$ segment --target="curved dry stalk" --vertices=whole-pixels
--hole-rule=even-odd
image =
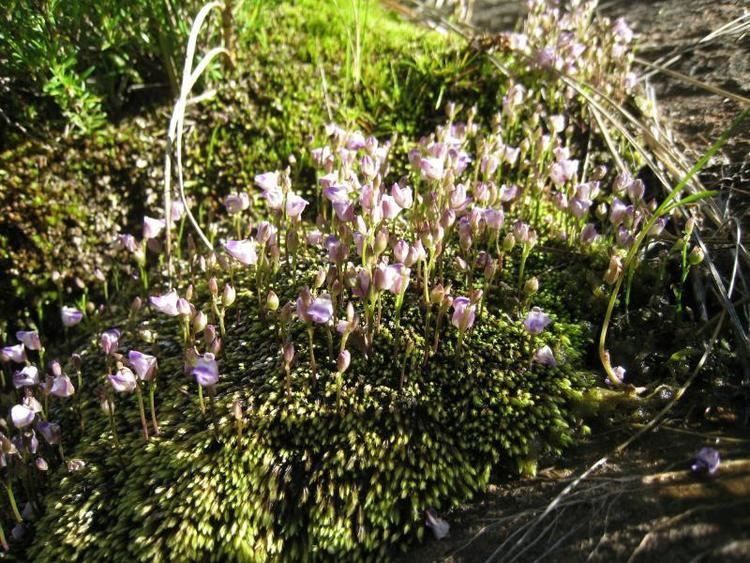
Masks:
[[[185,194],[183,164],[183,140],[185,113],[187,107],[210,98],[216,91],[210,90],[191,98],[191,91],[210,63],[220,55],[231,56],[225,47],[214,47],[201,58],[195,68],[193,68],[198,36],[205,21],[213,9],[224,9],[224,3],[217,1],[212,1],[203,6],[193,22],[188,42],[180,92],[171,117],[168,132],[168,140],[164,168],[164,211],[166,223],[166,246],[168,279],[171,288],[173,271],[171,247],[171,228],[172,224],[171,209],[172,204],[171,193],[172,167],[176,170],[179,194],[187,217],[202,242],[212,251],[213,246],[197,222],[189,207]]]

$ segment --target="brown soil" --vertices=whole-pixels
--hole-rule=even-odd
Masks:
[[[544,520],[539,518],[551,501],[573,480],[638,429],[629,427],[602,431],[564,458],[542,468],[537,479],[523,480],[499,474],[488,492],[469,504],[441,516],[451,523],[451,536],[438,542],[430,537],[401,559],[406,562],[538,561],[750,561],[750,441],[746,424],[717,425],[701,415],[696,425],[688,426],[683,417],[671,421],[669,426],[643,436],[622,454],[612,458],[583,481]],[[666,60],[680,54],[671,69],[745,97],[750,97],[750,36],[725,38],[697,48],[693,47],[702,38],[743,13],[745,2],[698,0],[617,0],[601,2],[600,9],[607,17],[625,17],[638,35],[638,57],[649,61]],[[737,103],[672,77],[656,74],[650,77],[664,122],[673,130],[676,144],[692,159],[697,159],[729,125],[742,108]],[[704,182],[744,197],[750,190],[750,122],[702,174]],[[476,0],[474,23],[494,31],[512,26],[514,10],[507,1]],[[689,468],[696,450],[708,445],[718,448],[724,460],[716,475],[710,478],[694,475]],[[730,408],[724,412],[734,421],[748,418]]]

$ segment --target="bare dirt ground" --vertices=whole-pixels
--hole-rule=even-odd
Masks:
[[[619,455],[613,456],[570,493],[545,519],[538,519],[547,506],[570,482],[638,429],[634,426],[603,426],[564,459],[540,464],[539,478],[523,480],[497,473],[488,492],[467,505],[442,515],[451,525],[450,536],[440,541],[430,538],[402,558],[403,562],[545,561],[750,561],[750,433],[747,427],[747,400],[714,406],[710,400],[694,401],[689,394],[660,429],[645,435]],[[679,54],[671,69],[745,97],[750,97],[750,34],[743,37],[726,37],[695,49],[697,41],[750,9],[748,2],[697,0],[604,0],[599,8],[607,17],[625,17],[637,33],[640,59],[663,62]],[[695,161],[729,125],[742,108],[738,103],[661,73],[648,77],[653,86],[661,115],[674,132],[674,141]],[[747,202],[750,194],[750,122],[701,175],[706,186],[719,188]],[[474,23],[488,30],[507,28],[519,10],[507,2],[488,0],[476,2]],[[705,445],[719,449],[723,462],[715,476],[698,476],[689,470],[694,454]]]

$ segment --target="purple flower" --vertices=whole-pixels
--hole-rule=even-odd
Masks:
[[[502,185],[499,191],[499,197],[502,202],[509,202],[515,199],[519,193],[519,189],[517,185],[505,186],[507,185]]]
[[[645,193],[645,185],[643,181],[639,179],[635,179],[627,188],[627,192],[630,198],[631,202],[636,203],[640,202],[642,200]]]
[[[592,200],[582,199],[576,197],[570,201],[569,207],[571,214],[575,217],[579,219],[583,218],[588,211],[592,203]]]
[[[628,213],[628,206],[624,202],[617,198],[614,198],[610,209],[610,216],[609,216],[611,223],[615,226],[623,222]]]
[[[432,508],[425,511],[425,525],[432,530],[436,540],[440,540],[447,536],[450,530],[450,526],[448,522],[438,516]]]
[[[61,312],[61,316],[64,327],[71,327],[76,325],[81,322],[83,317],[83,313],[77,309],[72,307],[63,306]]]
[[[127,250],[132,253],[135,253],[138,249],[138,244],[133,235],[129,234],[119,234],[116,242],[118,246]]]
[[[20,429],[29,426],[33,421],[35,417],[35,411],[24,405],[14,405],[11,410],[11,418],[14,425]]]
[[[589,245],[593,243],[597,240],[599,236],[593,223],[589,223],[584,226],[581,232],[581,242],[586,245]]]
[[[100,341],[105,355],[109,355],[116,351],[119,345],[120,330],[116,329],[110,329],[101,333]]]
[[[402,208],[407,209],[412,207],[413,203],[413,196],[412,189],[407,186],[402,188],[398,183],[394,183],[391,188],[391,195],[397,204]]]
[[[228,254],[245,266],[254,265],[257,263],[258,258],[256,250],[256,242],[248,239],[242,240],[229,240],[223,245]]]
[[[13,376],[13,384],[16,389],[23,387],[30,387],[38,384],[39,382],[38,370],[34,365],[29,365],[20,370],[15,372]]]
[[[438,158],[424,157],[421,158],[419,163],[422,176],[430,180],[434,180],[438,181],[442,179],[444,174],[444,165],[442,160]]]
[[[129,393],[135,391],[137,383],[135,376],[129,368],[125,367],[121,367],[116,373],[108,376],[109,381],[116,392],[121,393]]]
[[[605,383],[608,385],[618,384],[622,384],[625,378],[626,372],[625,368],[621,366],[615,366],[612,370],[615,377],[615,381],[613,382],[608,375],[605,379]]]
[[[157,365],[157,361],[156,357],[146,354],[140,352],[132,349],[128,354],[128,360],[131,366],[139,378],[144,381],[152,381],[154,378]]]
[[[37,426],[37,429],[40,433],[50,445],[54,445],[59,443],[61,438],[61,429],[58,424],[45,421],[41,421]]]
[[[176,309],[179,315],[186,317],[191,315],[193,311],[192,312],[191,305],[186,298],[179,297],[176,304]]]
[[[504,214],[501,208],[498,210],[489,208],[485,210],[484,214],[484,218],[489,228],[496,230],[501,229],[504,223]]]
[[[381,208],[382,214],[385,219],[392,219],[398,216],[402,209],[398,204],[395,199],[391,196],[386,194],[382,196],[381,201]]]
[[[693,472],[702,473],[714,474],[717,470],[720,464],[720,454],[716,449],[709,447],[703,447],[697,453],[694,462],[691,467]]]
[[[624,19],[625,18],[618,18],[613,25],[613,32],[615,36],[616,40],[622,43],[630,43],[633,38],[633,32]]]
[[[452,317],[452,324],[462,332],[463,332],[472,327],[475,321],[476,309],[476,305],[471,304],[470,300],[466,297],[456,297],[453,302],[453,307],[454,311]]]
[[[532,335],[538,335],[551,323],[551,319],[538,307],[533,307],[529,312],[523,324],[528,333]]]
[[[217,383],[219,376],[218,365],[213,353],[208,352],[197,359],[195,365],[192,370],[192,374],[200,386],[204,387],[211,386]]]
[[[166,294],[159,296],[150,296],[150,301],[153,307],[158,311],[169,316],[175,316],[179,315],[179,311],[177,309],[177,302],[179,298],[176,290],[172,289]]]
[[[51,394],[60,398],[64,398],[72,396],[75,392],[75,389],[70,379],[67,375],[63,374],[54,378],[50,390]]]
[[[534,354],[533,361],[543,365],[552,366],[556,366],[557,362],[551,349],[547,344],[537,350]]]
[[[255,176],[255,182],[257,186],[261,188],[264,192],[271,191],[275,191],[279,190],[279,172],[277,171],[260,174]]]
[[[289,217],[295,220],[299,219],[302,213],[308,204],[309,202],[293,192],[287,194],[286,207],[286,212]]]
[[[376,268],[374,275],[374,285],[378,291],[383,291],[392,290],[394,285],[401,276],[400,269],[401,265],[386,265],[381,263]]]
[[[171,202],[170,217],[172,222],[179,222],[185,214],[185,207],[181,199],[176,199]]]
[[[305,322],[310,323],[325,324],[330,320],[333,314],[332,302],[329,296],[324,294],[306,305],[302,296],[298,297],[297,302],[297,315]]]
[[[155,238],[159,236],[165,227],[166,224],[164,220],[152,218],[148,216],[144,216],[143,231],[143,238],[146,240]]]
[[[35,331],[16,331],[16,338],[29,350],[40,350],[42,346],[38,333]]]
[[[223,203],[229,215],[235,215],[250,207],[250,200],[249,195],[245,192],[233,192],[226,196]]]
[[[331,186],[324,189],[323,192],[324,196],[330,201],[335,204],[338,203],[349,203],[349,193],[348,189],[344,186]]]
[[[24,347],[23,343],[15,345],[3,347],[0,351],[0,357],[5,361],[12,361],[16,363],[24,363],[26,360],[26,356]]]

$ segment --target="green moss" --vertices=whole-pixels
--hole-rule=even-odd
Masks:
[[[149,325],[157,336],[155,352],[161,360],[157,408],[163,432],[146,444],[139,433],[135,397],[118,398],[117,419],[122,448],[114,448],[106,421],[91,393],[104,370],[95,349],[89,350],[85,378],[86,429],[67,455],[87,460],[87,468],[77,473],[56,475],[29,556],[36,561],[289,560],[311,559],[382,560],[424,533],[422,510],[430,506],[445,510],[484,489],[493,467],[501,463],[531,466],[540,455],[557,454],[572,441],[580,422],[572,413],[587,383],[571,364],[553,368],[532,365],[530,359],[539,342],[524,331],[520,320],[488,311],[468,337],[463,357],[455,357],[455,330],[444,330],[439,353],[422,367],[422,358],[402,353],[406,340],[421,345],[422,335],[410,328],[423,326],[417,307],[410,307],[399,332],[386,317],[370,356],[355,354],[345,382],[341,407],[336,403],[336,381],[323,332],[319,332],[315,347],[320,367],[316,383],[302,359],[293,371],[292,396],[286,395],[275,322],[261,319],[255,299],[242,299],[240,321],[230,325],[220,366],[222,377],[217,387],[216,407],[221,437],[216,441],[211,417],[199,413],[194,382],[182,376],[175,321],[159,319]],[[250,407],[241,439],[230,415],[233,402],[238,399]],[[281,296],[296,291],[296,280],[275,280]],[[555,324],[547,339],[560,341],[569,327]],[[67,411],[66,428],[76,428],[74,411]],[[141,346],[125,340],[123,349]],[[400,386],[402,368],[406,368],[403,390]],[[300,359],[308,352],[301,346]]]

